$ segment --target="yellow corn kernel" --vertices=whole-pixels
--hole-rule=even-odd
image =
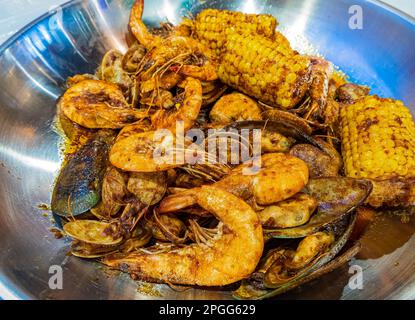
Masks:
[[[286,109],[292,108],[301,101],[308,89],[310,76],[311,66],[310,59],[297,53],[284,42],[281,44],[273,40],[247,32],[235,32],[227,37],[220,61],[220,65],[218,74],[221,80],[228,85],[238,90],[256,98],[268,104],[280,107]],[[235,82],[231,76],[236,74],[244,76],[238,78],[243,81]],[[275,59],[270,59],[267,52],[273,52],[275,55]],[[233,62],[238,56],[238,63]],[[282,34],[278,38],[283,39]]]
[[[342,146],[342,152],[345,165],[346,176],[376,179],[388,179],[396,177],[410,178],[415,177],[415,124],[408,108],[404,106],[402,102],[391,99],[383,99],[376,96],[367,96],[350,105],[344,106],[340,111]]]
[[[261,35],[268,38],[274,38],[277,23],[276,19],[271,15],[267,14],[247,14],[240,12],[236,12],[225,10],[207,9],[202,11],[197,15],[194,27],[195,34],[200,40],[204,40],[208,39],[209,47],[218,55],[220,55],[223,45],[218,45],[225,42],[226,35],[235,31],[247,31],[251,33]],[[208,29],[211,32],[207,32]]]

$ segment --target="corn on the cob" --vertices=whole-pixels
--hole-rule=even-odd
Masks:
[[[239,12],[234,12],[225,10],[207,9],[197,15],[194,30],[196,35],[201,41],[205,45],[211,49],[219,56],[226,40],[226,35],[232,32],[247,30],[252,33],[262,35],[265,37],[271,38],[274,36],[277,23],[276,19],[272,15],[264,14],[246,14]]]
[[[376,96],[367,96],[350,105],[343,107],[340,112],[341,125],[342,147],[346,175],[350,177],[377,179],[388,179],[396,177],[410,178],[415,176],[415,125],[410,112],[401,101],[380,98]]]
[[[227,36],[220,62],[218,70],[218,74],[220,78],[224,83],[237,89],[266,103],[286,109],[293,108],[304,96],[310,84],[311,63],[308,57],[300,55],[292,49],[287,41],[272,40],[262,36],[246,32],[234,32]],[[283,35],[276,33],[278,38],[287,40]]]

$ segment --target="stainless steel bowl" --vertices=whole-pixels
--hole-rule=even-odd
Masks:
[[[40,299],[222,299],[230,298],[230,292],[194,289],[179,293],[161,285],[157,286],[160,295],[145,295],[137,292],[137,284],[126,275],[111,276],[96,264],[66,255],[69,242],[64,239],[56,240],[48,230],[51,226],[50,219],[37,205],[50,202],[51,187],[60,164],[58,143],[59,139],[52,126],[56,100],[63,91],[66,77],[79,73],[91,72],[97,67],[101,57],[110,48],[126,49],[125,37],[131,1],[92,0],[70,2],[58,10],[36,20],[3,45],[0,50],[0,294],[3,298]],[[174,23],[179,21],[182,15],[208,7],[225,8],[250,12],[266,12],[275,15],[286,33],[298,47],[304,49],[308,40],[322,54],[331,60],[350,76],[353,81],[369,85],[379,95],[401,99],[414,110],[415,104],[415,20],[376,1],[342,0],[267,0],[206,1],[184,0],[146,0],[145,22],[155,24],[167,18]],[[399,218],[381,215],[365,236],[362,250],[357,259],[331,274],[284,295],[279,298],[355,299],[415,298],[415,222],[401,224]],[[349,8],[357,3],[363,9],[363,30],[349,29]],[[52,290],[48,285],[53,265],[63,266],[63,289]],[[361,266],[364,287],[358,290],[349,285],[349,265]]]

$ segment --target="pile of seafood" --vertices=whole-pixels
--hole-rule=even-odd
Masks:
[[[132,8],[129,27],[134,38],[125,54],[114,49],[107,52],[95,74],[75,75],[67,80],[68,88],[58,102],[58,122],[69,142],[65,150],[65,158],[52,195],[52,211],[66,235],[72,238],[71,254],[78,257],[98,260],[109,267],[129,273],[133,279],[176,285],[213,286],[233,291],[234,297],[240,299],[260,299],[275,296],[338,268],[359,252],[363,225],[375,207],[406,208],[415,206],[415,127],[410,111],[399,101],[372,96],[369,88],[349,82],[323,57],[304,55],[292,49],[289,42],[277,29],[277,20],[268,14],[251,14],[211,9],[203,10],[193,19],[186,18],[176,27],[167,22],[150,31],[142,21],[144,0],[136,0]],[[191,138],[167,150],[176,160],[179,153],[194,154],[196,146],[199,162],[159,162],[153,155],[168,142],[157,137],[160,130],[169,130],[175,140],[179,124],[184,133],[197,129],[203,132],[215,132],[196,142]],[[232,132],[225,137],[225,155],[211,153],[206,145],[219,143],[222,132]],[[260,154],[253,154],[254,135],[242,136],[244,130],[259,132]],[[244,148],[252,158],[230,162]],[[234,141],[242,147],[236,150],[230,147]]]

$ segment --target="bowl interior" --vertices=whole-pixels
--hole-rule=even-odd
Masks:
[[[127,22],[132,1],[110,0],[98,1],[73,1],[36,21],[4,44],[0,50],[0,163],[0,275],[0,295],[6,298],[102,299],[230,299],[228,291],[193,289],[180,293],[158,284],[152,296],[137,292],[137,284],[124,275],[108,271],[94,263],[67,256],[69,242],[65,239],[56,240],[48,230],[51,225],[49,212],[40,210],[39,204],[49,204],[52,184],[60,166],[59,137],[53,127],[56,100],[63,92],[66,78],[72,75],[94,71],[106,51],[112,48],[126,51]],[[318,52],[333,62],[349,75],[352,81],[371,86],[373,93],[403,100],[414,112],[415,104],[415,50],[413,44],[415,40],[415,22],[408,17],[374,1],[341,0],[335,1],[313,0],[247,0],[241,1],[154,0],[146,2],[144,17],[147,24],[154,25],[166,19],[174,23],[179,22],[181,16],[209,7],[222,8],[255,13],[264,12],[276,15],[282,29],[299,51],[309,51],[312,43],[314,52]],[[380,216],[364,237],[362,252],[350,263],[363,269],[363,290],[348,285],[351,274],[347,265],[320,279],[284,295],[279,298],[354,299],[415,298],[414,221],[402,225],[399,218],[385,215]],[[63,267],[63,290],[53,290],[48,286],[54,264]],[[352,14],[348,10],[355,4],[361,5],[364,29],[351,29],[349,24]]]

